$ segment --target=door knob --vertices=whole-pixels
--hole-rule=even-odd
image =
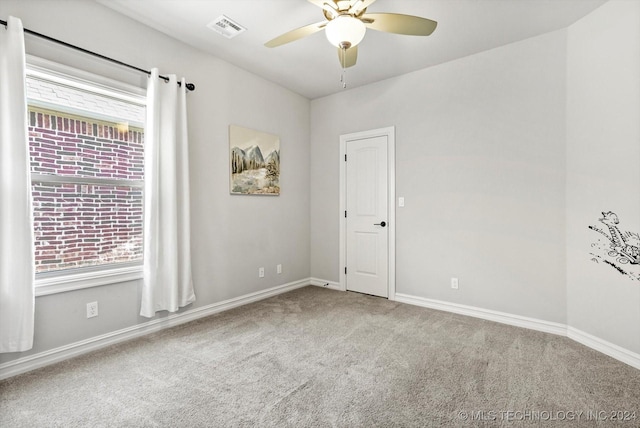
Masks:
[[[386,222],[384,221],[383,221],[380,223],[373,224],[379,226],[384,227],[386,226]]]

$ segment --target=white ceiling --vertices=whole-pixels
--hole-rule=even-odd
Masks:
[[[289,30],[324,20],[321,9],[306,0],[97,0],[102,4],[197,48],[312,99],[344,90],[339,81],[341,71],[335,47],[331,46],[322,32],[276,48],[263,47],[265,42]],[[566,27],[570,25],[608,0],[379,0],[369,7],[368,12],[389,12],[415,15],[438,21],[438,27],[432,35],[427,37],[405,36],[368,30],[359,48],[357,65],[346,70],[348,88],[352,88],[431,66]],[[248,29],[233,39],[227,39],[206,27],[222,13]]]

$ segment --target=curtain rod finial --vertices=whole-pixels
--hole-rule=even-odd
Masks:
[[[195,84],[191,83],[186,83],[186,89],[190,91],[195,91]]]

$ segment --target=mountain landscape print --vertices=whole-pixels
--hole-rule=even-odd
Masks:
[[[280,142],[278,136],[257,131],[231,124],[229,128],[230,150],[230,194],[259,195],[280,195],[279,179],[280,175]]]

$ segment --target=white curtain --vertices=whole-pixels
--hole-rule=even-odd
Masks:
[[[186,83],[183,78],[179,87],[175,76],[171,75],[168,82],[158,78],[158,70],[154,68],[151,73],[147,91],[147,122],[145,132],[145,177],[144,210],[145,214],[144,237],[144,273],[141,310],[141,316],[153,317],[157,311],[165,310],[173,312],[195,301],[191,268],[190,241],[189,176],[186,101]]]
[[[34,242],[29,157],[25,73],[25,56],[23,26],[19,18],[9,17],[7,28],[0,27],[0,352],[18,352],[31,349],[33,345],[34,319]]]

